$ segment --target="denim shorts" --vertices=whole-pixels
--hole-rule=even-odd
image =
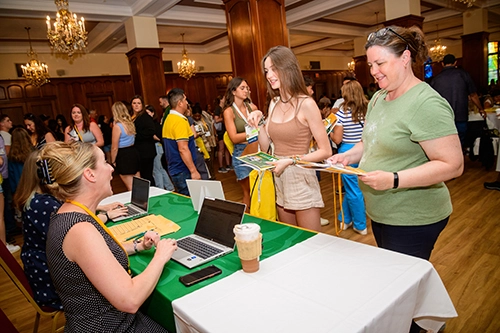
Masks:
[[[245,143],[234,144],[234,149],[232,157],[232,162],[236,176],[237,180],[239,181],[244,179],[247,178],[252,170],[253,169],[243,164],[240,160],[236,158],[242,155],[244,149],[246,148],[247,144]]]

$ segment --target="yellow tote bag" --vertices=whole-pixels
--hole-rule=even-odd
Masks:
[[[251,193],[250,214],[261,218],[276,221],[277,217],[276,201],[275,188],[273,175],[271,171],[267,171],[259,172],[253,169],[250,173],[249,180],[251,188]]]
[[[233,154],[234,149],[234,145],[230,138],[229,137],[228,132],[227,134],[227,130],[224,134],[223,139],[226,146],[231,155]]]

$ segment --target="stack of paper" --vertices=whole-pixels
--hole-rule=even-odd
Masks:
[[[168,219],[160,215],[147,215],[147,216],[111,227],[109,229],[119,241],[124,242],[134,239],[136,236],[139,237],[149,230],[155,231],[161,236],[178,231],[180,226]]]

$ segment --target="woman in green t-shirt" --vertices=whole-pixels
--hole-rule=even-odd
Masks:
[[[446,225],[452,210],[450,195],[444,181],[460,176],[463,171],[463,158],[451,108],[447,102],[429,86],[414,75],[412,65],[419,66],[428,54],[422,31],[417,27],[407,28],[391,26],[379,30],[369,35],[365,48],[370,69],[381,90],[374,95],[369,104],[361,142],[347,152],[332,156],[328,162],[348,164],[357,163],[367,174],[359,177],[361,189],[365,197],[367,214],[372,219],[372,229],[378,246],[428,260],[437,238]]]

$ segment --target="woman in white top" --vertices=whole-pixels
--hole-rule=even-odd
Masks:
[[[95,122],[91,122],[89,115],[86,109],[83,105],[79,104],[74,104],[71,110],[71,115],[68,128],[66,126],[65,135],[65,142],[69,143],[73,141],[77,141],[86,142],[94,144],[99,147],[102,147],[104,145],[104,141],[102,133],[99,127]]]

